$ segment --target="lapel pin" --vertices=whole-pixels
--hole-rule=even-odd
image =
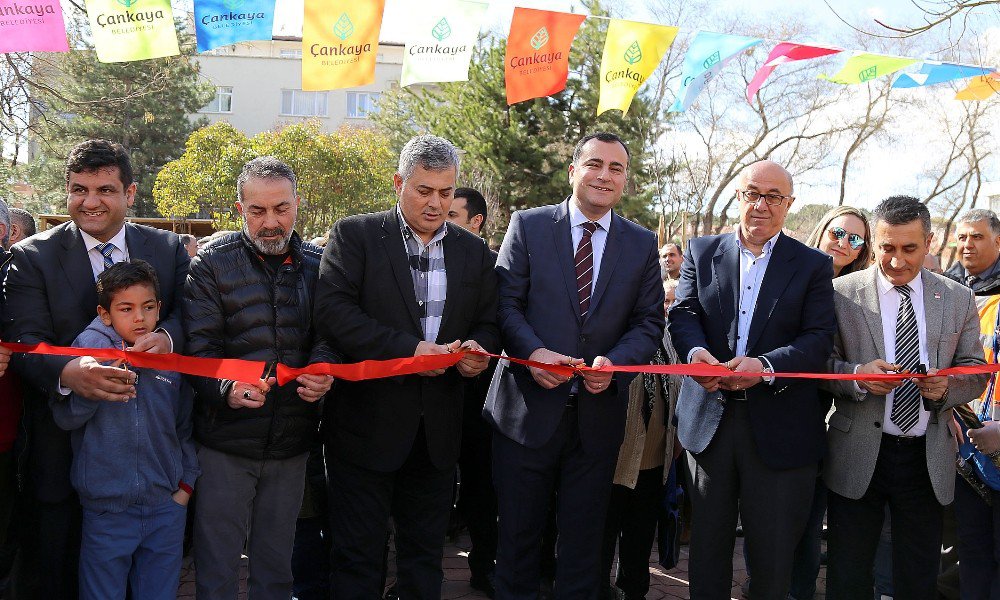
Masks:
[[[938,292],[934,292],[933,297],[934,295],[934,299],[941,299],[941,294]]]

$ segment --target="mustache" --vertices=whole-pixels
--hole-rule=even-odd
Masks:
[[[284,236],[287,230],[281,227],[271,228],[272,229],[265,228],[259,229],[256,233],[255,237],[259,238],[263,237],[267,237]]]

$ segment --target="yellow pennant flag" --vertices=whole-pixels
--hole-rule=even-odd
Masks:
[[[87,15],[90,23],[93,42],[99,62],[109,63],[135,61],[178,55],[179,49],[170,0],[86,0]]]
[[[374,83],[379,34],[384,8],[385,0],[305,0],[303,30],[302,90],[317,91],[362,86]]]
[[[608,110],[616,109],[626,112],[639,88],[655,70],[678,33],[677,27],[614,19],[609,24],[601,66],[601,82],[598,115]]]
[[[955,99],[964,101],[979,100],[985,100],[996,94],[1000,93],[1000,71],[990,75],[980,76],[972,78],[968,86],[957,92]]]

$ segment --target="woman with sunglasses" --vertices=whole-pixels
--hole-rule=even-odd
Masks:
[[[819,249],[832,257],[835,277],[867,268],[871,261],[871,235],[868,220],[859,209],[848,206],[839,206],[826,213],[807,239],[806,244]]]

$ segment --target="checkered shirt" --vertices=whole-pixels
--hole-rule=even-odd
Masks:
[[[427,245],[409,228],[397,204],[397,211],[402,235],[407,253],[416,299],[421,310],[421,323],[425,341],[436,343],[443,315],[446,297],[447,279],[444,254],[443,239],[447,233],[447,227],[443,223]]]

